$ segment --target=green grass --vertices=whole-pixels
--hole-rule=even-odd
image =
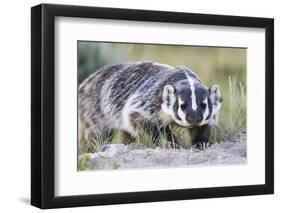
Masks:
[[[86,170],[88,167],[88,162],[90,159],[90,155],[87,153],[82,153],[84,154],[80,154],[78,158],[78,169],[81,170]]]
[[[104,144],[108,144],[113,142],[112,137],[112,135],[108,134],[103,134],[100,132],[95,132],[95,134],[90,136],[90,140],[83,139],[83,141],[80,141],[79,144],[79,154],[81,154],[91,152],[99,152]]]
[[[242,132],[246,132],[246,90],[244,82],[239,81],[234,77],[229,76],[227,86],[226,86],[220,90],[223,92],[223,100],[222,107],[219,113],[219,118],[218,123],[212,131],[212,135],[211,140],[215,142],[219,142],[228,139],[237,134]]]
[[[112,166],[112,169],[119,169],[120,167],[120,165],[116,162],[114,162]]]

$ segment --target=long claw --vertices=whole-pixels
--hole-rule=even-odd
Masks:
[[[195,147],[200,150],[203,151],[209,148],[210,147],[210,143],[208,142],[200,142],[196,144]]]

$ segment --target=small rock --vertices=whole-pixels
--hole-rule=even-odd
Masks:
[[[133,150],[140,149],[144,149],[145,147],[143,145],[136,143],[131,143],[127,145],[128,151]]]
[[[228,149],[234,146],[236,144],[232,142],[226,142],[222,144],[221,143],[221,148],[226,149]]]
[[[102,146],[100,150],[102,152],[106,151],[109,147],[110,149],[110,145],[106,144],[102,145]]]
[[[108,157],[113,157],[119,154],[124,153],[126,152],[128,148],[123,144],[106,144],[102,146],[101,149],[100,155],[104,157],[110,158]]]

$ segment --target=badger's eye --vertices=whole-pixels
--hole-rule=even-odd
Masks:
[[[186,108],[186,104],[184,103],[185,104],[181,104],[180,106],[182,110],[185,110]]]
[[[205,111],[206,107],[206,103],[202,102],[201,105],[201,106]]]

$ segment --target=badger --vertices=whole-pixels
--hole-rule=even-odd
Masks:
[[[188,130],[192,140],[192,144],[199,149],[206,149],[209,145],[209,138],[212,126],[217,122],[218,115],[222,102],[222,96],[218,85],[214,85],[208,89],[194,72],[184,66],[174,67],[168,65],[145,61],[146,62],[134,62],[110,65],[104,66],[96,71],[80,84],[79,89],[78,107],[79,109],[79,141],[89,140],[98,133],[105,135],[111,135],[116,130],[122,130],[123,140],[125,143],[142,134],[140,126],[142,122],[150,123],[153,128],[152,135],[152,141],[156,144],[161,132],[165,132],[165,136],[173,148],[179,147],[180,142],[172,132],[170,126],[175,124]]]

